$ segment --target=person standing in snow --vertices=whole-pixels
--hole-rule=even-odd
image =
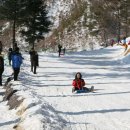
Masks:
[[[32,48],[29,52],[30,56],[31,66],[31,70],[35,75],[36,73],[37,66],[39,66],[39,62],[38,53]]]
[[[121,44],[121,41],[120,36],[117,40],[117,43],[120,44]]]
[[[112,38],[111,43],[112,48],[115,43],[114,39],[113,40]]]
[[[123,41],[122,39],[123,44],[126,44],[126,37],[123,37]]]
[[[23,60],[21,53],[19,53],[19,49],[20,48],[16,47],[14,52],[12,53],[11,58],[12,62],[12,66],[14,73],[14,81],[17,81],[18,79],[18,75],[20,71],[20,69],[22,62],[22,58]]]
[[[39,61],[38,54],[35,50],[35,53],[33,57],[33,73],[36,74],[37,65],[38,67],[39,65]]]
[[[2,75],[4,71],[4,59],[2,54],[1,53],[0,51],[0,86],[2,86]]]
[[[59,43],[58,48],[58,49],[59,57],[60,57],[62,47]]]
[[[128,45],[126,43],[126,37],[124,37],[122,41],[123,43],[123,45],[125,49],[124,53],[127,49],[128,47]]]
[[[73,89],[72,87],[72,92],[75,92],[77,90],[82,90],[89,91],[89,89],[85,87],[83,86],[85,86],[85,82],[83,78],[82,80],[82,76],[80,72],[78,72],[77,74],[76,72],[75,78],[72,83]]]

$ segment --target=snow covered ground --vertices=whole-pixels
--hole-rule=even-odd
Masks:
[[[13,126],[20,121],[19,125],[24,129],[21,130],[130,130],[130,105],[129,101],[130,97],[130,79],[129,81],[130,73],[130,56],[122,57],[121,55],[124,50],[122,47],[115,46],[109,48],[91,51],[86,51],[71,53],[66,54],[60,58],[55,54],[43,53],[39,53],[40,62],[38,70],[36,76],[30,72],[30,66],[29,55],[23,54],[24,59],[24,63],[22,66],[20,76],[20,81],[12,81],[15,89],[21,90],[16,93],[21,96],[19,97],[24,97],[25,99],[22,105],[18,109],[14,110],[8,110],[8,106],[6,106],[6,102],[2,102],[2,95],[4,90],[0,87],[0,130],[13,130]],[[86,93],[74,94],[71,92],[72,88],[72,81],[76,73],[77,72],[81,72],[86,82],[86,87],[91,87],[92,85],[96,88],[94,93]],[[4,73],[4,79],[6,79],[5,75],[9,75],[12,73],[10,68],[7,64]],[[27,108],[24,113],[19,116],[15,114],[23,107]]]

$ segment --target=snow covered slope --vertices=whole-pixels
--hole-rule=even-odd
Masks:
[[[12,81],[16,88],[21,90],[17,94],[22,96],[26,98],[23,103],[27,108],[23,114],[22,119],[19,125],[24,130],[85,130],[130,130],[130,105],[129,101],[130,97],[130,83],[129,79],[130,75],[129,66],[130,61],[127,62],[127,64],[122,64],[123,60],[120,62],[117,57],[125,50],[121,47],[109,47],[109,48],[86,52],[86,51],[72,53],[68,53],[60,58],[59,58],[57,54],[43,53],[39,53],[40,61],[40,65],[35,76],[30,71],[30,66],[29,55],[25,54],[23,55],[25,59],[21,71],[20,77],[20,81],[16,82]],[[7,111],[7,107],[5,106],[6,102],[0,102],[0,113],[5,113],[0,115],[0,130],[13,130],[13,126],[19,122],[20,117],[15,115],[15,112],[19,110]],[[95,93],[88,93],[74,94],[71,92],[72,86],[71,84],[76,72],[81,72],[86,82],[86,87],[91,87],[93,84],[95,88]],[[8,67],[4,73],[11,71],[11,68]],[[6,117],[9,116],[9,118]]]

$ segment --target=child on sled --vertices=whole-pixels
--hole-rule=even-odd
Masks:
[[[82,90],[83,91],[88,92],[92,91],[93,87],[90,88],[92,89],[90,89],[86,87],[83,86],[85,86],[85,82],[83,78],[82,80],[82,76],[80,72],[78,72],[77,74],[76,72],[75,78],[72,83],[73,89],[72,87],[72,92],[74,92],[78,90]]]

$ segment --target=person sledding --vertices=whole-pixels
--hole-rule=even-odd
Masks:
[[[80,72],[77,72],[75,76],[75,78],[72,83],[73,88],[72,89],[72,93],[76,91],[88,92],[93,91],[94,87],[93,89],[93,85],[90,89],[86,87],[85,86],[85,82],[83,78],[82,80],[82,76]]]

